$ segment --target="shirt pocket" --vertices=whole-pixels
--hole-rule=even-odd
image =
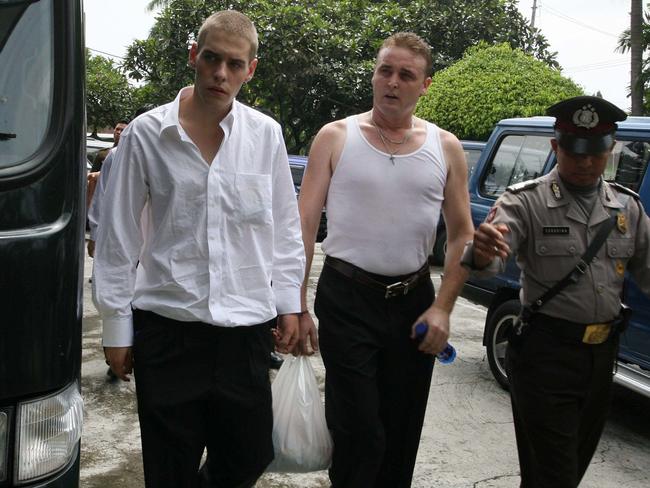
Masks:
[[[535,278],[547,284],[553,284],[558,281],[571,271],[584,251],[583,250],[578,240],[564,237],[558,237],[554,238],[538,238],[535,243],[535,253],[533,262],[531,263],[532,273]]]
[[[634,254],[634,244],[633,239],[627,238],[611,238],[606,241],[607,256],[611,259],[618,259],[626,261],[630,259]]]
[[[271,176],[266,174],[236,173],[234,179],[235,203],[235,212],[240,222],[255,225],[270,225],[272,222],[272,201]]]

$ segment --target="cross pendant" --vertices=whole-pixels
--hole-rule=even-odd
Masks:
[[[394,159],[394,155],[390,155],[389,158],[393,166],[395,164]]]

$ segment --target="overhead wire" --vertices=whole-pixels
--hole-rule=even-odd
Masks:
[[[548,13],[563,20],[606,36],[618,39],[620,37],[615,34],[598,28],[581,21],[562,12],[544,2],[543,5],[539,5],[537,9]],[[613,59],[611,60],[605,60],[583,65],[579,65],[565,68],[562,70],[564,74],[614,68],[629,65],[629,59]]]

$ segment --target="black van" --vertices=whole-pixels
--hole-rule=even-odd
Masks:
[[[84,50],[81,0],[0,0],[0,488],[19,486],[24,487],[73,488],[79,485],[79,449],[84,405],[80,395],[81,337],[81,293],[85,203]]]

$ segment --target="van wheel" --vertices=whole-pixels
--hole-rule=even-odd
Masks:
[[[519,300],[510,300],[501,304],[491,315],[489,320],[486,324],[486,347],[487,357],[490,369],[494,377],[501,387],[507,390],[509,388],[509,384],[505,369],[505,365],[506,351],[508,343],[508,336],[515,320],[519,314],[520,308],[520,304]]]
[[[433,260],[433,264],[440,266],[444,265],[445,258],[447,249],[447,239],[445,230],[442,230],[437,234],[435,243],[432,252]]]

